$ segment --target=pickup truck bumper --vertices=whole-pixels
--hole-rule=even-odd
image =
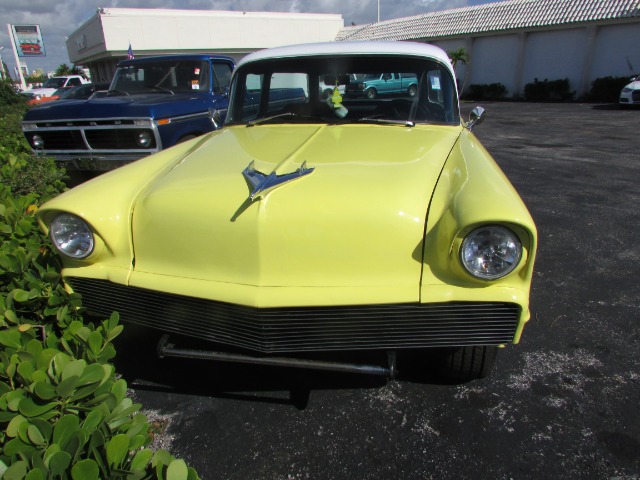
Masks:
[[[76,153],[72,154],[35,151],[36,155],[50,157],[57,161],[64,168],[69,171],[81,171],[104,172],[112,170],[120,167],[145,157],[155,152],[136,153],[124,154],[126,153],[110,154],[91,154],[83,153],[81,156]]]

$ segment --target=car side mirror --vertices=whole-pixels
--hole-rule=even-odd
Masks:
[[[465,126],[471,131],[474,126],[478,125],[483,122],[486,116],[486,111],[482,106],[477,106],[470,112],[469,116],[469,120]]]

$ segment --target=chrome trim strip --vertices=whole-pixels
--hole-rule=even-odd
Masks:
[[[320,370],[338,372],[388,376],[393,376],[395,370],[390,366],[386,367],[377,365],[359,364],[284,357],[256,357],[248,355],[230,353],[208,350],[203,350],[176,348],[174,344],[169,343],[169,335],[163,335],[158,344],[157,348],[159,357],[174,357],[236,363],[295,368]]]

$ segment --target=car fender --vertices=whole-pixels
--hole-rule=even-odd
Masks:
[[[490,155],[471,132],[463,130],[442,170],[430,203],[425,231],[421,301],[453,301],[475,297],[479,301],[486,299],[490,289],[492,298],[501,299],[506,302],[521,302],[527,306],[537,241],[537,232],[532,217],[511,183]],[[474,278],[464,270],[459,259],[459,250],[464,237],[473,229],[484,224],[498,224],[506,226],[516,233],[522,242],[523,252],[519,267],[505,277],[491,281],[485,281]],[[530,316],[526,307],[522,312],[516,342],[523,326]]]

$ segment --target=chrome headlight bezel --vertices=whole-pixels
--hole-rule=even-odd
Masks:
[[[75,215],[67,213],[63,213],[56,216],[51,222],[49,226],[49,235],[52,242],[59,252],[68,257],[76,259],[85,259],[93,253],[95,246],[95,240],[93,232],[87,223],[81,218]]]
[[[465,236],[460,246],[459,259],[465,271],[476,279],[487,281],[497,280],[506,276],[515,270],[520,263],[523,255],[523,249],[521,239],[510,229],[501,225],[484,225],[473,230]]]

